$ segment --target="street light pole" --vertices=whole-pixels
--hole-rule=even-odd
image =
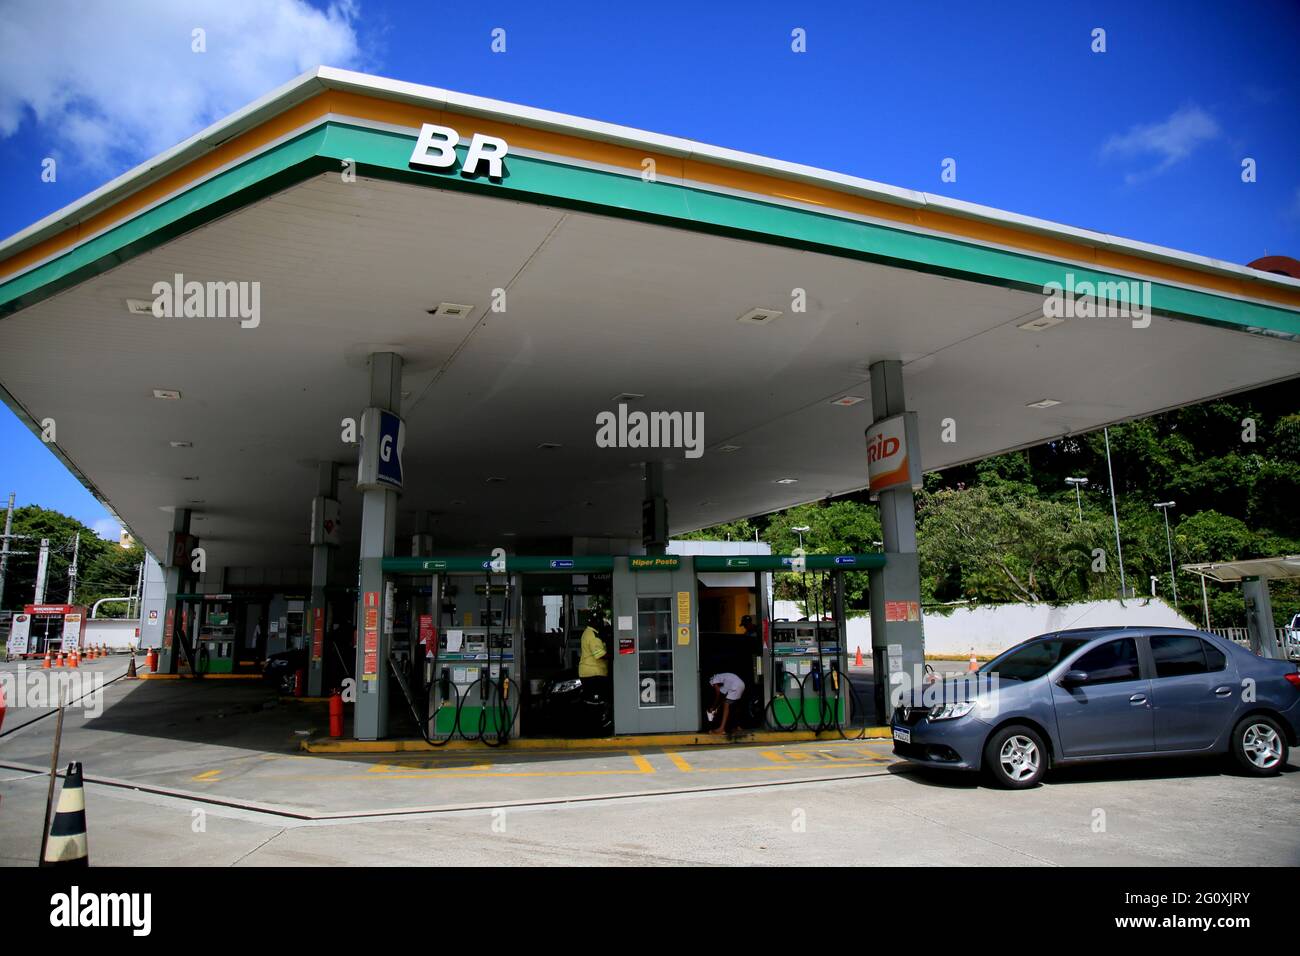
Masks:
[[[1121,599],[1127,598],[1127,592],[1125,574],[1122,556],[1122,551],[1115,493],[1108,432],[1108,426],[1104,430],[1107,465],[1116,543],[1117,551],[1117,558],[1121,580]]]
[[[1172,553],[1172,546],[1171,535],[1168,517],[1168,510],[1174,506],[1176,502],[1172,501],[1155,503],[1154,507],[1161,511],[1164,517],[1167,541],[1173,597],[1175,609],[1177,608],[1178,601],[1175,568]]]
[[[1078,517],[1080,521],[1082,520],[1080,487],[1088,485],[1088,479],[1085,477],[1067,477],[1065,480],[1067,484],[1072,485],[1076,493],[1076,501],[1078,512]]]

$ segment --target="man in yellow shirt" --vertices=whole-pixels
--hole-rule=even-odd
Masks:
[[[606,646],[599,636],[594,626],[596,622],[593,618],[580,637],[580,658],[578,666],[578,674],[579,678],[608,677],[608,654]]]

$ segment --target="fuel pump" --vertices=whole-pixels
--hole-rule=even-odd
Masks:
[[[498,745],[516,734],[520,700],[518,667],[522,657],[521,615],[515,605],[521,600],[513,577],[489,572],[485,575],[443,574],[437,608],[436,642],[427,709],[428,736],[444,740],[456,736]]]
[[[814,588],[808,587],[808,574],[805,570],[801,576],[809,619],[801,621],[773,621],[770,626],[770,662],[764,682],[768,699],[767,720],[773,729],[790,731],[802,726],[817,732],[835,729],[843,734],[849,718],[852,695],[845,654],[846,643],[838,589],[842,585],[837,575],[827,572],[814,574]],[[830,621],[826,619],[826,587],[828,583],[835,592],[837,612]]]

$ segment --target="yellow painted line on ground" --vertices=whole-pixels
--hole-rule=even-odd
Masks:
[[[637,750],[628,750],[627,753],[633,760],[642,773],[652,774],[656,773],[655,769],[647,759]]]
[[[665,751],[665,754],[675,766],[679,770],[683,772],[690,772],[694,769],[688,761],[678,753],[671,751]]]
[[[834,743],[848,742],[826,734],[818,735],[811,731],[797,731],[787,732],[765,731],[733,738],[706,734],[662,734],[628,735],[599,739],[527,738],[511,740],[501,751],[581,750],[641,748],[659,746],[673,748],[809,742]],[[300,748],[309,753],[379,754],[401,752],[444,752],[448,751],[494,749],[478,741],[453,740],[441,746],[434,746],[421,739],[366,741],[325,738],[301,741]],[[890,734],[888,727],[868,727],[863,739],[888,738]]]
[[[206,771],[192,777],[192,780],[200,782],[212,782],[220,775],[221,771],[220,769],[215,769],[213,770]]]

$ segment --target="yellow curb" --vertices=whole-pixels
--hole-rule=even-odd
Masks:
[[[704,733],[629,735],[606,738],[527,738],[511,740],[505,746],[512,750],[619,750],[645,746],[688,747],[788,743],[814,741],[834,742],[840,739],[837,733],[817,734],[811,731],[765,732],[729,737]],[[452,740],[441,746],[434,746],[422,739],[363,741],[344,739],[301,740],[300,749],[310,753],[381,754],[385,753],[496,749],[476,740]],[[889,727],[867,727],[863,739],[890,738]]]
[[[206,674],[200,678],[190,674],[171,674],[151,673],[139,675],[141,680],[160,680],[193,679],[216,680],[222,679],[235,680],[258,681],[262,680],[262,675],[258,674]]]

